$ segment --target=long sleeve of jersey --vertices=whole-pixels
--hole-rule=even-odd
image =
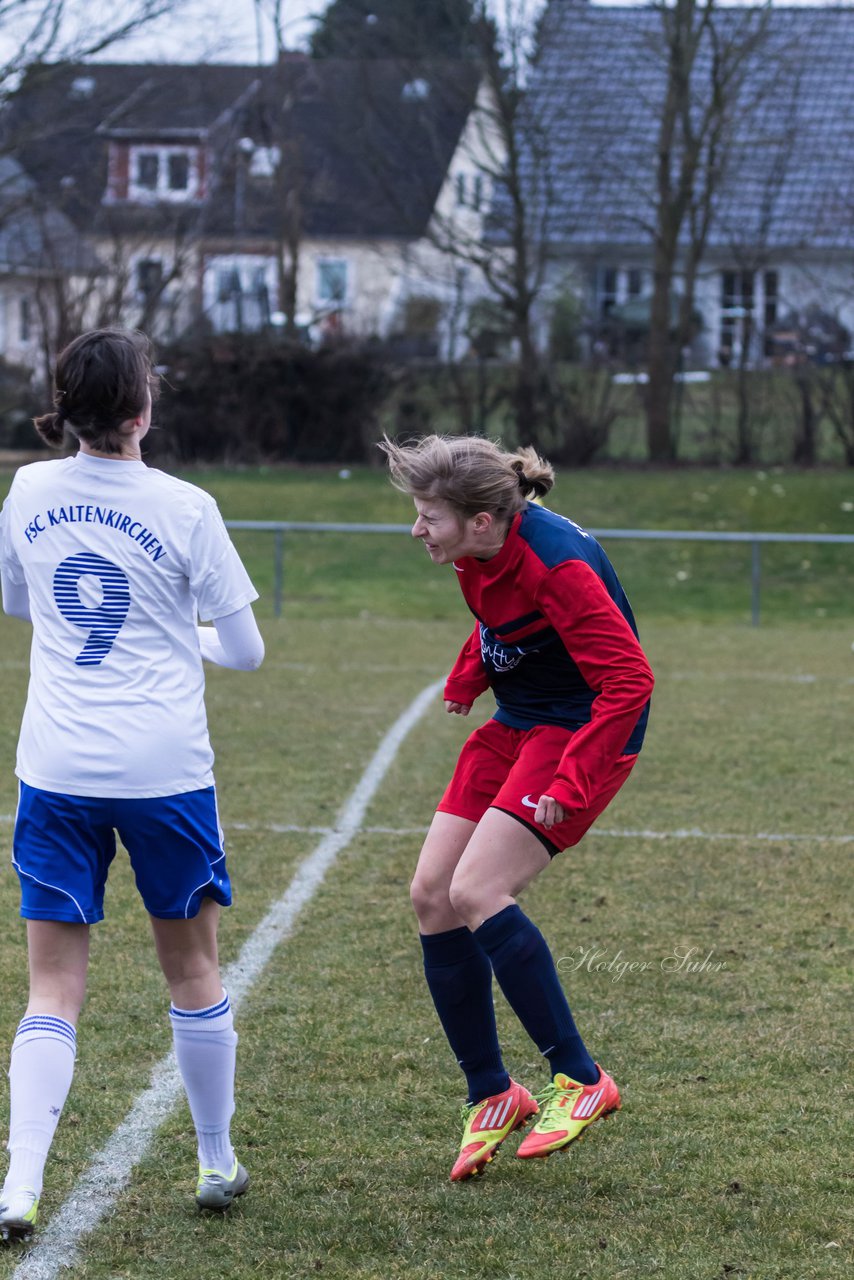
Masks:
[[[478,623],[462,648],[445,684],[444,699],[470,706],[490,685],[481,657],[480,628]]]
[[[569,560],[551,569],[539,584],[536,600],[546,619],[551,623],[587,684],[595,691],[588,722],[576,730],[559,764],[549,793],[565,808],[572,810],[587,807],[600,779],[606,775],[623,752],[652,691],[654,681],[650,666],[630,625],[593,569],[582,560]]]

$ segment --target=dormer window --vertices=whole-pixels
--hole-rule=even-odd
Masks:
[[[132,200],[151,201],[156,200],[177,202],[194,200],[199,194],[199,175],[198,152],[194,149],[178,146],[131,146],[130,151],[130,166],[128,188],[128,197]]]
[[[147,191],[155,192],[158,186],[160,169],[158,152],[141,152],[136,155],[135,186],[143,188]]]
[[[170,192],[184,192],[188,190],[190,183],[190,158],[188,153],[180,152],[172,152],[166,157],[167,171],[167,186]]]

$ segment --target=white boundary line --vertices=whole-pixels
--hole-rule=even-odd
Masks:
[[[678,829],[671,831],[660,831],[644,829],[633,830],[627,829],[614,830],[594,827],[588,834],[601,837],[658,840],[680,839],[689,840],[728,841],[793,842],[854,844],[854,835],[846,834],[782,833],[758,832],[751,833],[707,832],[697,828]]]
[[[854,834],[786,833],[754,832],[710,832],[697,828],[682,828],[666,831],[647,829],[616,829],[598,828],[594,826],[586,836],[625,839],[670,840],[674,839],[716,841],[796,842],[854,844]],[[226,825],[230,830],[251,832],[264,831],[280,834],[326,834],[335,829],[330,827],[269,824],[232,823]],[[363,827],[362,834],[401,836],[424,836],[429,828],[425,826],[398,828],[382,826]]]
[[[618,839],[729,841],[751,841],[781,843],[854,844],[854,834],[746,832],[726,832],[706,831],[700,828],[679,828],[668,831],[648,829],[618,829],[598,828],[594,826],[585,836]],[[226,830],[280,834],[298,834],[330,837],[341,833],[344,827],[336,826],[285,824],[259,824],[235,822],[223,824]],[[382,826],[359,827],[360,834],[388,835],[401,837],[414,836],[424,837],[428,829],[427,825],[401,828]],[[14,816],[0,814],[0,823],[14,823]]]
[[[796,684],[809,685],[833,683],[848,686],[854,684],[854,678],[834,675],[818,675],[805,673],[793,674],[774,672],[733,671],[729,672],[673,671],[662,677],[663,682],[671,681],[680,682],[713,682],[733,683],[737,681],[747,681],[751,683]]]
[[[13,1280],[49,1280],[74,1265],[78,1244],[99,1224],[128,1183],[135,1166],[146,1153],[163,1121],[169,1116],[183,1088],[172,1051],[153,1067],[150,1083],[100,1151],[92,1159],[63,1205],[58,1209],[13,1273]],[[386,733],[360,780],[346,802],[333,829],[326,831],[320,843],[298,868],[284,895],[274,904],[246,942],[238,958],[223,973],[223,983],[236,1010],[257,981],[277,946],[290,935],[300,911],[309,903],[342,849],[358,834],[367,808],[404,740],[444,684],[442,679],[425,688]]]

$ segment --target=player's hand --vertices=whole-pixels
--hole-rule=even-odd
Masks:
[[[471,704],[463,704],[459,702],[446,700],[445,705],[446,712],[449,714],[455,714],[464,716],[468,715],[471,709]]]
[[[565,814],[563,806],[550,796],[544,794],[540,797],[534,817],[536,823],[549,829],[563,821]]]

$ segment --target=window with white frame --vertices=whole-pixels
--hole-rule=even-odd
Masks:
[[[240,271],[231,264],[217,265],[215,272],[215,297],[217,303],[226,303],[245,292]]]
[[[199,194],[199,155],[197,149],[183,146],[154,146],[131,146],[129,156],[129,174],[128,193],[130,199],[180,202],[194,200]]]
[[[773,331],[779,316],[779,275],[776,270],[754,271],[733,269],[721,272],[719,345],[718,356],[721,365],[737,364],[760,353],[766,357],[773,354]]]
[[[316,265],[316,299],[318,304],[325,308],[334,307],[339,308],[347,305],[349,292],[349,265],[346,259],[334,258],[320,258]]]
[[[721,299],[718,358],[722,365],[737,364],[746,356],[745,345],[749,340],[752,325],[754,305],[755,273],[747,270],[729,270],[721,273]]]
[[[598,264],[595,269],[593,284],[596,314],[601,319],[605,319],[611,311],[629,301],[644,297],[648,290],[648,273],[638,267],[623,267],[607,264]]]
[[[205,310],[216,332],[255,332],[270,325],[276,297],[276,271],[275,258],[255,255],[226,255],[210,258],[206,265],[204,281]]]

